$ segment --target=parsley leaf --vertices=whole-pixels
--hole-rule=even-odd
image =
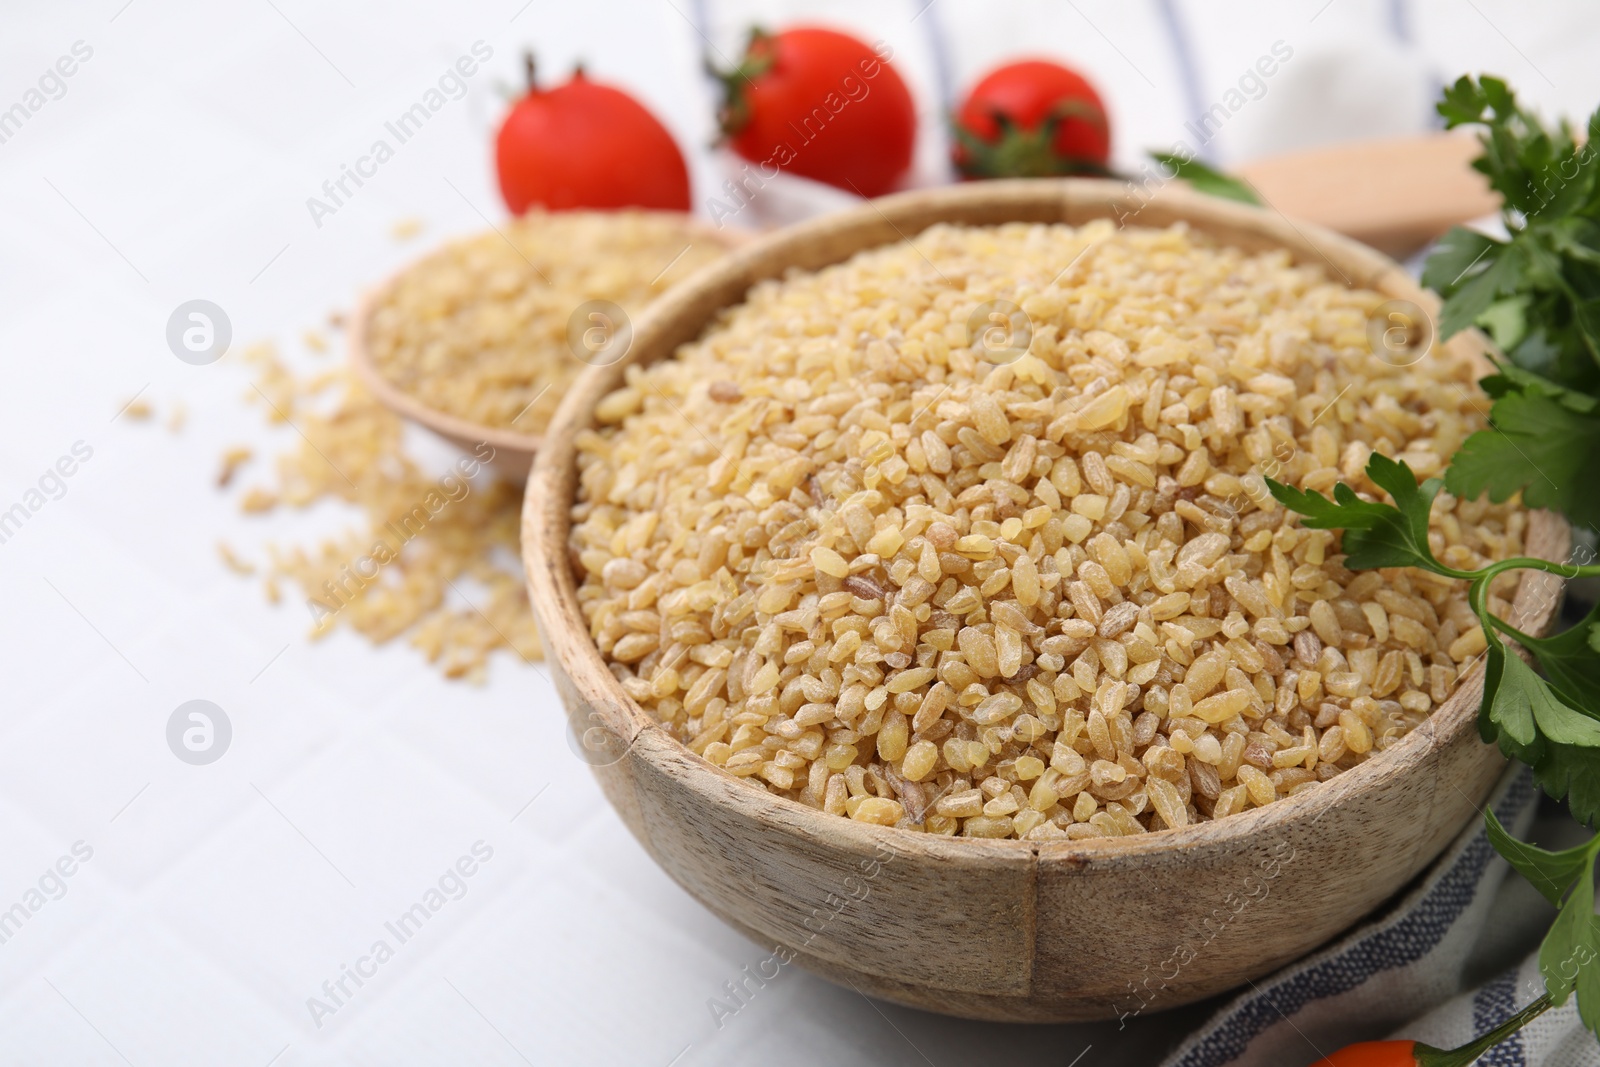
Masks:
[[[1451,493],[1463,499],[1475,499],[1487,490],[1492,501],[1501,502],[1521,490],[1528,507],[1557,509],[1586,526],[1600,524],[1600,495],[1590,490],[1592,472],[1600,468],[1600,417],[1578,413],[1571,404],[1529,389],[1502,392],[1492,408],[1493,428],[1472,433],[1452,459],[1444,483]]]
[[[1580,623],[1552,637],[1538,638],[1519,636],[1518,640],[1534,654],[1548,679],[1566,703],[1593,716],[1600,716],[1600,650],[1600,604],[1597,604]]]
[[[1540,970],[1555,1004],[1561,1005],[1582,982],[1586,996],[1580,996],[1579,1008],[1585,1024],[1593,1028],[1600,1003],[1591,993],[1595,986],[1594,974],[1600,955],[1600,916],[1594,915],[1594,877],[1591,858],[1589,868],[1580,876],[1541,946],[1539,957]],[[1590,972],[1590,977],[1585,981],[1583,972]]]
[[[1424,265],[1421,281],[1427,287],[1440,292],[1460,284],[1468,275],[1481,273],[1489,267],[1506,243],[1456,225],[1446,232],[1440,239]]]
[[[1543,679],[1517,654],[1508,650],[1496,635],[1490,638],[1478,721],[1480,736],[1487,742],[1497,742],[1504,755],[1530,765],[1542,789],[1555,799],[1565,798],[1575,818],[1588,826],[1600,821],[1600,717],[1583,709],[1593,707],[1600,711],[1600,659],[1591,643],[1597,633],[1589,619],[1583,625],[1551,638],[1534,638],[1519,634],[1516,638],[1532,652],[1551,679]],[[1490,615],[1486,627],[1500,622]]]
[[[1485,677],[1478,719],[1480,736],[1488,743],[1498,742],[1503,754],[1533,767],[1544,754],[1543,740],[1539,734],[1533,708],[1536,697],[1527,684],[1528,680],[1517,668],[1532,674],[1516,655],[1508,654],[1503,644],[1496,640],[1491,642],[1487,651]],[[1538,681],[1535,675],[1532,679],[1536,690]],[[1507,684],[1508,666],[1512,681]]]
[[[1560,385],[1539,374],[1515,365],[1506,364],[1499,367],[1497,373],[1481,379],[1479,384],[1485,393],[1496,399],[1519,391],[1556,400],[1569,409],[1580,414],[1600,413],[1600,398],[1573,390]]]
[[[1151,152],[1150,157],[1172,171],[1175,176],[1187,182],[1198,192],[1252,205],[1261,205],[1262,201],[1251,186],[1239,179],[1215,170],[1197,159],[1180,157],[1171,153]]]
[[[1557,852],[1542,849],[1511,837],[1491,810],[1485,812],[1485,826],[1488,840],[1499,853],[1550,902],[1559,908],[1557,917],[1541,944],[1538,963],[1553,1005],[1560,1005],[1576,992],[1579,1016],[1590,1030],[1600,1034],[1600,916],[1594,915],[1595,865],[1600,835],[1581,845]]]
[[[1488,808],[1485,812],[1486,831],[1491,844],[1514,868],[1553,904],[1559,906],[1569,890],[1586,870],[1592,868],[1595,858],[1593,842],[1554,852],[1517,840],[1506,831],[1492,810]]]
[[[1430,508],[1443,483],[1431,478],[1419,486],[1409,465],[1374,452],[1366,469],[1370,480],[1390,493],[1395,505],[1364,501],[1344,482],[1335,486],[1332,501],[1315,491],[1305,491],[1268,479],[1269,490],[1280,503],[1304,516],[1306,527],[1343,530],[1342,547],[1347,557],[1345,565],[1354,570],[1376,568],[1414,566],[1445,574],[1455,573],[1443,568],[1433,556],[1427,537]]]
[[[1593,825],[1600,814],[1600,749],[1574,746],[1550,746],[1534,768],[1535,779],[1546,794],[1557,800],[1566,799],[1574,817],[1586,825]]]
[[[1483,696],[1478,718],[1480,735],[1487,742],[1497,742],[1504,755],[1530,765],[1541,788],[1554,799],[1566,799],[1575,818],[1589,826],[1600,820],[1600,720],[1582,710],[1587,704],[1572,702],[1567,691],[1583,692],[1592,686],[1600,658],[1590,654],[1587,664],[1580,659],[1575,647],[1588,640],[1571,641],[1566,633],[1550,639],[1525,639],[1547,671],[1562,680],[1558,683],[1544,681],[1517,655],[1493,638],[1487,652]]]
[[[1600,637],[1599,607],[1581,625],[1550,638],[1535,638],[1518,633],[1514,635],[1537,659],[1550,679],[1541,679],[1521,657],[1507,649],[1497,635],[1490,637],[1478,722],[1480,734],[1487,742],[1497,742],[1505,755],[1530,765],[1540,786],[1554,799],[1566,799],[1574,817],[1588,826],[1600,821],[1600,660],[1595,643]],[[1510,629],[1491,615],[1484,620],[1486,628]]]
[[[1525,252],[1515,245],[1503,245],[1497,254],[1485,257],[1483,269],[1469,272],[1465,280],[1453,286],[1442,308],[1438,329],[1440,338],[1445,339],[1473,325],[1504,295],[1515,293],[1523,283],[1527,266]]]
[[[1581,1020],[1590,1032],[1600,1038],[1600,966],[1591,961],[1589,965],[1581,967],[1578,974],[1575,988],[1578,1012]],[[1591,922],[1588,926],[1590,941],[1588,949],[1591,953],[1596,921],[1591,915]]]
[[[1585,747],[1600,747],[1600,720],[1588,716],[1564,702],[1557,691],[1538,676],[1520,656],[1508,653],[1503,656],[1503,668],[1493,700],[1491,718],[1498,723],[1508,724],[1514,721],[1518,730],[1525,730],[1530,720],[1542,737],[1552,744]]]
[[[1565,122],[1549,125],[1519,106],[1510,89],[1500,79],[1463,77],[1447,89],[1437,108],[1449,127],[1478,125],[1482,152],[1473,165],[1504,198],[1504,223],[1509,237],[1503,241],[1456,227],[1445,235],[1428,261],[1422,280],[1444,298],[1438,326],[1441,339],[1474,325],[1486,328],[1513,363],[1585,392],[1600,389],[1600,153],[1594,147],[1600,134],[1600,111],[1590,118],[1583,144]]]
[[[1530,295],[1524,293],[1500,299],[1479,314],[1476,321],[1478,326],[1489,334],[1494,343],[1503,350],[1515,349],[1529,334],[1529,311],[1532,300]]]

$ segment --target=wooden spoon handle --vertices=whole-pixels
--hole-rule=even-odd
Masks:
[[[1484,177],[1469,166],[1480,150],[1476,137],[1439,133],[1427,135],[1352,143],[1258,160],[1234,169],[1256,188],[1265,201],[1288,216],[1321,224],[1403,260],[1453,225],[1499,212],[1500,196],[1490,190]]]

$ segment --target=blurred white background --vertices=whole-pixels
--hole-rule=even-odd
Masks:
[[[528,46],[553,80],[582,58],[593,77],[630,89],[665,121],[689,156],[700,210],[723,180],[702,56],[736,57],[750,23],[826,22],[890,44],[923,114],[917,182],[945,181],[942,117],[953,96],[1001,59],[1042,53],[1086,72],[1111,108],[1116,166],[1137,170],[1146,149],[1168,147],[1276,41],[1294,55],[1206,149],[1219,165],[1315,144],[1427,130],[1437,85],[1465,71],[1500,73],[1543,112],[1581,117],[1600,101],[1599,39],[1589,5],[1491,0],[1245,2],[890,0],[815,3],[696,0],[497,0],[319,4],[303,0],[8,2],[0,13],[0,112],[21,101],[59,57],[78,53],[76,72],[0,144],[0,354],[0,511],[19,501],[79,441],[93,454],[0,548],[0,913],[21,900],[80,841],[93,855],[0,944],[0,1064],[601,1064],[636,1065],[1035,1062],[1153,1064],[1200,1014],[1148,1015],[1128,1026],[1025,1028],[969,1024],[871,1002],[801,973],[786,973],[719,1028],[706,1002],[769,951],[728,931],[659,872],[616,820],[564,740],[565,724],[545,676],[503,653],[482,689],[445,681],[402,641],[378,651],[346,632],[310,646],[302,606],[271,606],[216,559],[219,536],[254,555],[266,541],[334,531],[353,519],[334,508],[248,521],[213,484],[221,450],[241,442],[268,456],[294,442],[244,403],[249,369],[237,360],[191,367],[168,351],[165,324],[178,303],[203,297],[230,316],[235,348],[273,337],[299,367],[318,363],[297,339],[433,243],[503,218],[491,166],[491,138]],[[494,50],[486,68],[335,215],[315,224],[305,203],[477,41]],[[307,1006],[476,843],[492,851],[465,888],[318,1026]],[[202,768],[175,759],[164,736],[172,710],[192,698],[216,702],[234,727],[226,755]],[[152,422],[115,416],[136,393],[157,410]],[[391,226],[404,217],[425,222],[420,236],[399,242]],[[189,414],[181,433],[161,424],[181,404]]]

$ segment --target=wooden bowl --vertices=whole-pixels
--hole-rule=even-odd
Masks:
[[[365,338],[371,314],[400,277],[441,250],[436,248],[361,295],[347,327],[348,362],[361,382],[386,407],[398,415],[429,430],[466,452],[474,452],[484,443],[493,448],[492,467],[507,480],[525,480],[543,439],[542,435],[477,423],[430,406],[389,380],[374,363]],[[686,232],[701,240],[732,248],[748,240],[748,232],[736,229],[721,230],[686,217]]]
[[[1311,950],[1372,910],[1430,862],[1474,814],[1504,766],[1498,752],[1475,733],[1482,672],[1474,671],[1425,724],[1373,759],[1307,792],[1218,821],[1123,838],[1038,842],[946,838],[863,824],[814,810],[746,784],[691,753],[626,696],[586,632],[567,545],[575,482],[574,435],[591,426],[594,404],[622,381],[622,364],[587,372],[566,395],[531,474],[523,518],[523,547],[533,606],[556,684],[606,795],[647,851],[672,877],[722,919],[775,953],[762,975],[789,961],[864,993],[935,1012],[982,1019],[1037,1022],[1099,1019],[1176,1006],[1257,978]],[[980,183],[894,196],[770,235],[736,252],[664,298],[638,323],[628,363],[661,359],[700,334],[719,310],[740,300],[752,284],[794,267],[814,269],[918,232],[933,223],[1082,222],[1122,214],[1147,227],[1179,221],[1246,249],[1289,248],[1297,260],[1327,264],[1357,284],[1427,305],[1428,299],[1398,266],[1348,239],[1257,209],[1169,188],[1148,202],[1120,182],[1052,180]],[[1539,633],[1557,608],[1559,581],[1529,573],[1515,600],[1523,625]],[[1547,559],[1563,558],[1569,533],[1560,518],[1532,515],[1528,550]],[[1481,339],[1463,333],[1450,345],[1480,353]]]

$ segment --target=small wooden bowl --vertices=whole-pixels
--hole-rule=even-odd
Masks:
[[[386,407],[403,418],[415,422],[469,453],[486,443],[493,448],[492,466],[506,480],[520,481],[526,478],[544,436],[477,423],[429,406],[388,379],[374,363],[366,341],[367,324],[374,309],[400,277],[442,249],[436,248],[360,296],[347,328],[348,359],[360,382]],[[728,249],[748,241],[748,231],[716,228],[686,217],[686,232]]]
[[[360,296],[346,328],[349,364],[361,383],[386,407],[402,418],[424,427],[466,452],[475,452],[486,442],[493,450],[492,466],[506,480],[526,478],[543,437],[480,424],[428,406],[390,381],[375,365],[366,342],[367,325],[373,310],[409,266]]]
[[[523,547],[533,606],[558,690],[579,735],[607,737],[595,770],[605,794],[646,849],[671,876],[726,922],[777,953],[763,974],[788,961],[869,994],[927,1010],[980,1019],[1038,1022],[1099,1019],[1182,1005],[1259,977],[1302,955],[1368,913],[1429,863],[1476,811],[1504,766],[1498,752],[1475,733],[1482,671],[1474,671],[1424,725],[1378,756],[1312,790],[1229,818],[1131,837],[1041,843],[946,838],[866,825],[814,810],[743,783],[690,752],[624,694],[587,633],[567,545],[575,483],[574,436],[591,425],[595,403],[622,382],[624,365],[666,358],[757,282],[794,267],[814,270],[937,223],[1082,222],[1130,214],[1139,225],[1163,226],[1178,220],[1245,249],[1289,248],[1297,260],[1331,265],[1355,283],[1430,307],[1430,300],[1396,264],[1350,240],[1266,211],[1170,188],[1148,201],[1119,182],[1053,180],[981,183],[899,195],[776,233],[735,253],[660,301],[636,326],[634,348],[622,364],[590,371],[567,393],[531,475],[524,508]],[[1541,633],[1558,605],[1560,582],[1546,574],[1529,574],[1515,598],[1521,625]],[[1528,550],[1550,560],[1564,557],[1570,531],[1555,515],[1531,516]],[[1481,339],[1466,333],[1449,344],[1481,356]]]

